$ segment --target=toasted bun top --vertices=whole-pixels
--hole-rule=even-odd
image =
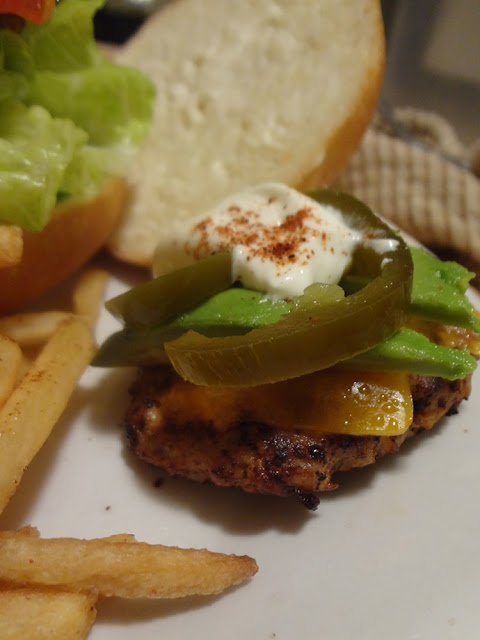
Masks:
[[[302,2],[279,0],[228,2],[221,0],[178,0],[153,16],[119,54],[118,61],[138,67],[150,76],[158,90],[153,129],[130,172],[131,200],[125,217],[108,245],[115,256],[130,262],[149,267],[157,241],[174,236],[176,224],[184,225],[192,216],[202,213],[229,193],[255,183],[272,180],[298,187],[318,186],[329,182],[341,169],[357,146],[373,112],[382,81],[384,64],[384,36],[379,0],[306,0]]]
[[[34,233],[23,231],[23,251],[21,261],[16,265],[0,269],[0,314],[8,313],[30,302],[73,273],[89,259],[105,242],[110,235],[120,216],[127,196],[127,187],[124,179],[116,178],[108,182],[95,198],[87,200],[76,200],[63,204],[54,212],[52,220],[42,232]]]

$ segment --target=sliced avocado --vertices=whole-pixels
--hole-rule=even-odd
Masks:
[[[337,285],[313,285],[306,289],[304,295],[292,301],[279,300],[275,301],[267,298],[260,292],[237,287],[233,287],[212,296],[192,309],[179,315],[172,322],[152,327],[128,327],[110,336],[101,346],[92,364],[96,366],[125,366],[168,362],[164,349],[164,343],[177,338],[191,329],[206,336],[242,335],[258,327],[276,323],[295,306],[301,306],[307,298],[321,305],[343,296],[343,291]]]
[[[429,376],[439,376],[451,380],[463,378],[476,369],[476,359],[466,350],[454,349],[435,344],[423,335],[410,329],[401,329],[393,335],[371,349],[343,363],[342,366],[380,370],[399,371]]]
[[[207,336],[241,335],[261,326],[276,323],[307,296],[313,295],[320,305],[330,302],[344,294],[340,287],[317,284],[306,289],[304,296],[292,301],[273,301],[259,292],[234,286],[212,296],[191,309],[175,317],[171,322],[148,328],[127,328],[111,336],[102,346],[93,363],[98,366],[120,366],[168,362],[164,349],[164,343],[192,330]],[[410,247],[414,264],[414,272],[411,305],[411,313],[434,321],[480,331],[480,321],[465,293],[473,274],[456,262],[443,262],[424,250]],[[469,352],[437,345],[421,334],[410,329],[403,329],[368,351],[342,363],[343,366],[383,370],[393,370],[452,379],[461,379],[476,369],[476,362]],[[356,280],[354,275],[347,275],[341,283],[349,293],[364,286],[365,282]]]
[[[156,364],[168,361],[164,349],[164,343],[178,337],[190,329],[208,336],[237,335],[246,333],[256,327],[277,322],[296,303],[281,301],[272,301],[263,297],[259,292],[238,288],[233,288],[215,295],[194,309],[179,316],[171,323],[151,328],[127,328],[110,336],[100,349],[93,363],[98,366],[126,366],[142,364]],[[476,368],[476,360],[466,351],[453,349],[433,344],[424,336],[410,329],[403,329],[370,350],[344,362],[342,366],[383,370],[392,370],[453,379],[463,378]]]
[[[164,325],[158,327],[138,328],[126,328],[109,336],[99,349],[92,362],[93,366],[107,367],[149,365],[163,364],[169,362],[164,346],[165,342],[176,339],[189,330],[193,330],[206,336],[228,336],[246,333],[250,329],[243,327],[233,327],[227,324],[220,325],[192,324],[190,326]]]
[[[480,320],[466,294],[470,282],[475,274],[469,271],[461,265],[452,261],[442,261],[427,251],[416,247],[409,247],[412,255],[414,267],[410,305],[410,314],[418,316],[436,322],[480,331]],[[364,276],[359,276],[353,273],[344,275],[340,284],[348,295],[364,287],[368,282]]]
[[[414,275],[411,296],[411,313],[441,323],[480,331],[480,320],[465,293],[474,274],[456,262],[440,260],[425,250],[410,247],[414,265]]]
[[[201,326],[226,326],[243,328],[249,330],[260,326],[277,323],[284,314],[289,312],[294,303],[282,300],[272,301],[260,292],[238,287],[233,287],[211,297],[195,307],[177,316],[170,324],[191,329],[192,325]]]
[[[192,330],[207,336],[241,335],[259,326],[275,323],[293,307],[293,302],[269,300],[259,292],[235,287],[221,292],[212,296],[192,309],[177,316],[172,322],[154,327],[139,328],[129,327],[110,336],[102,345],[93,362],[97,366],[125,366],[168,362],[164,348],[164,343],[179,337],[187,331]]]

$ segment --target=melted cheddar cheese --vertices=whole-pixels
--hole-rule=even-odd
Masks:
[[[246,423],[258,423],[284,429],[302,429],[319,433],[337,433],[357,435],[400,435],[408,429],[413,419],[413,404],[407,374],[375,371],[355,371],[338,368],[333,368],[274,384],[239,388],[200,387],[179,379],[162,397],[162,414],[180,424],[187,422],[201,422],[216,430],[227,430]]]
[[[363,372],[332,368],[283,382],[250,389],[244,391],[243,403],[255,417],[256,421],[276,426],[284,429],[295,428],[311,430],[322,433],[336,433],[356,435],[398,435],[404,433],[413,421],[413,406],[409,383],[407,374],[375,371]]]
[[[201,421],[218,431],[233,428],[243,423],[255,422],[283,429],[302,429],[322,434],[332,433],[358,435],[394,436],[403,434],[411,425],[413,420],[413,405],[408,374],[394,372],[372,371],[356,371],[335,367],[274,384],[239,388],[198,387],[182,380],[164,397],[162,410],[181,421]],[[475,357],[480,357],[480,334],[473,331],[444,325],[415,318],[409,318],[408,326],[422,333],[434,342],[452,348],[468,349]]]

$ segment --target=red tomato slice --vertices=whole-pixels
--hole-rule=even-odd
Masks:
[[[40,23],[48,20],[55,7],[56,0],[0,0],[0,14],[8,13],[16,15],[32,22]]]

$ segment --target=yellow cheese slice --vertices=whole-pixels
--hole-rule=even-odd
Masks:
[[[237,427],[242,424],[257,423],[284,429],[298,429],[322,434],[327,433],[388,436],[403,434],[413,421],[413,403],[407,374],[375,371],[355,371],[338,368],[331,368],[311,374],[274,384],[250,387],[201,387],[179,379],[162,394],[161,412],[166,422],[170,420],[178,424],[191,423],[203,423],[215,430],[223,431]]]
[[[407,374],[375,371],[363,372],[332,368],[287,381],[244,390],[241,392],[243,408],[256,421],[283,428],[305,429],[323,433],[336,433],[356,435],[376,435],[389,436],[403,434],[410,426],[413,419],[413,403]]]

